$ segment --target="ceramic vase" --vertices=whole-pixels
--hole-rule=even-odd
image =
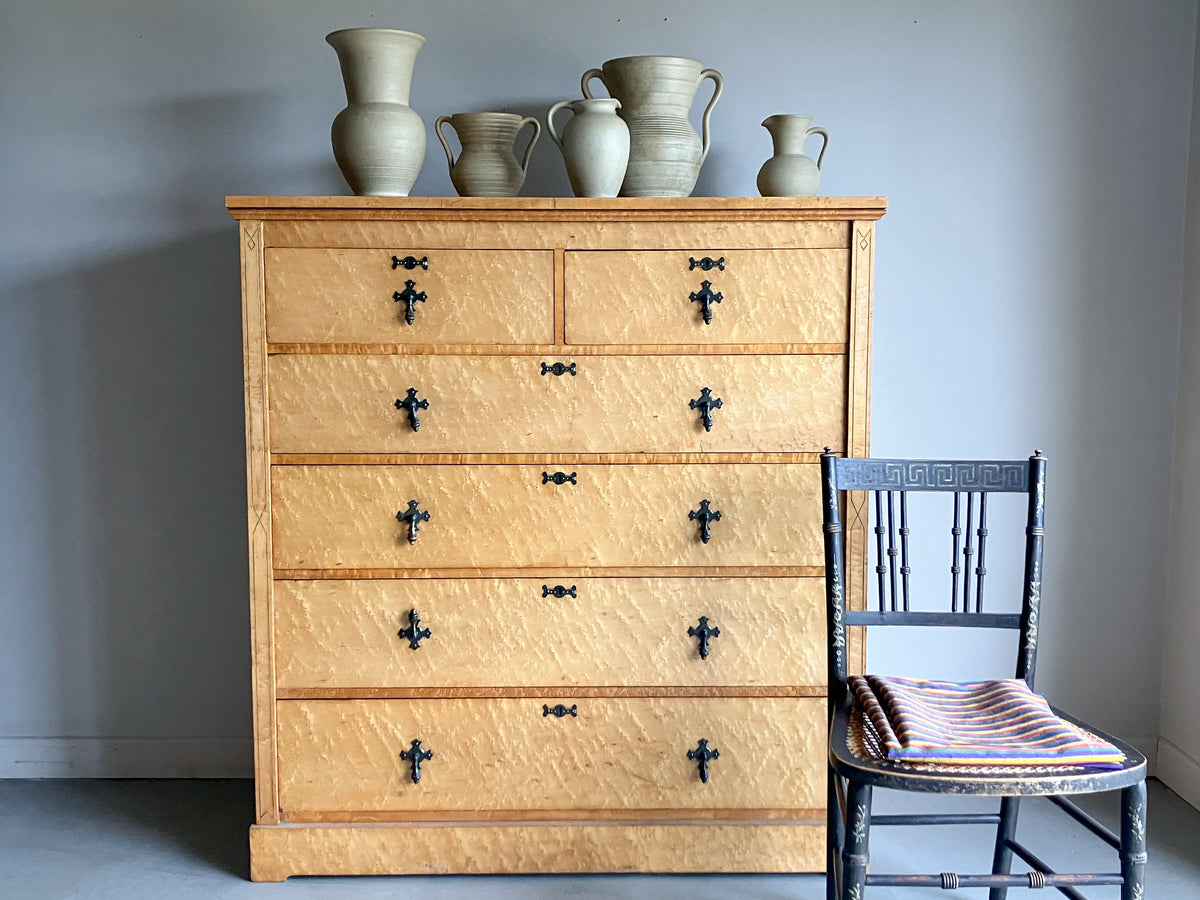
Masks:
[[[691,59],[667,56],[637,56],[609,60],[599,69],[591,69],[584,73],[581,85],[585,98],[592,99],[589,83],[594,77],[600,79],[612,97],[620,101],[619,115],[627,123],[630,134],[629,159],[620,194],[629,197],[686,197],[691,194],[710,145],[710,116],[723,90],[723,78],[716,70],[703,68],[701,63]],[[688,114],[700,84],[706,77],[714,82],[714,91],[702,115],[702,137],[692,128]]]
[[[460,196],[489,197],[510,197],[518,194],[524,182],[531,153],[540,135],[541,125],[537,119],[504,112],[471,112],[439,117],[435,123],[435,132],[446,153],[453,185]],[[514,154],[514,143],[518,133],[527,124],[533,125],[533,131],[520,163]],[[461,150],[456,160],[442,129],[447,122],[451,125],[459,139]]]
[[[331,135],[335,158],[353,193],[362,195],[407,196],[418,174],[425,156],[426,141],[425,128],[420,116],[408,106],[412,74],[416,56],[426,39],[421,35],[400,30],[369,28],[337,30],[325,39],[337,51],[347,98],[347,105],[333,120]]]
[[[630,149],[629,126],[616,114],[621,102],[611,97],[558,102],[547,112],[547,129],[562,153],[573,192],[578,197],[617,197],[626,172]],[[560,135],[554,126],[553,115],[562,108],[569,108],[574,114],[565,124]]]
[[[762,196],[815,196],[818,189],[822,164],[828,144],[828,132],[820,127],[809,127],[813,117],[807,115],[781,114],[768,117],[761,124],[770,132],[775,154],[763,164],[758,174],[757,186]],[[824,140],[817,161],[803,154],[806,139],[813,134],[820,134]]]

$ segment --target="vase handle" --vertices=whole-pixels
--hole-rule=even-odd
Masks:
[[[828,132],[824,128],[815,126],[809,128],[805,133],[805,139],[814,134],[820,134],[823,138],[823,144],[816,163],[819,172],[821,171],[823,161],[828,144],[829,138]]]
[[[532,151],[540,136],[541,130],[541,123],[536,117],[524,117],[518,127],[518,131],[526,125],[533,124],[533,131],[529,142],[523,156],[521,163],[522,172],[527,175],[528,165]]]
[[[608,90],[608,87],[603,78],[603,71],[598,68],[591,68],[584,73],[581,80],[581,89],[583,94],[586,99],[595,99],[589,88],[589,82],[594,78],[599,78]]]
[[[710,145],[710,116],[723,90],[723,77],[716,69],[706,69],[701,72],[700,79],[710,78],[714,83],[714,90],[712,96],[705,109],[702,118],[702,146],[701,163],[705,161]]]
[[[434,130],[445,151],[449,167],[452,171],[455,164],[455,161],[451,149],[442,131],[443,124],[448,123],[453,127],[450,116],[442,115],[435,122]]]
[[[561,150],[563,146],[562,137],[556,129],[553,120],[553,116],[556,112],[565,107],[569,107],[573,101],[565,100],[552,105],[547,114],[547,130],[552,139]]]

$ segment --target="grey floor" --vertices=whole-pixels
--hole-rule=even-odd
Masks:
[[[601,876],[337,878],[293,878],[282,884],[253,884],[247,881],[246,827],[253,813],[250,781],[0,781],[0,898],[19,900],[181,898],[269,898],[295,900],[314,898],[389,898],[393,900],[461,898],[540,900],[552,898],[618,898],[622,900],[823,899],[823,879],[817,876]],[[1200,899],[1200,814],[1158,782],[1150,783],[1150,868],[1147,897],[1155,900]],[[872,836],[872,863],[875,870],[976,871],[990,860],[990,828],[923,828],[924,842],[916,829],[877,829]],[[1062,871],[1093,866],[1111,871],[1114,857],[1046,803],[1033,800],[1023,807],[1021,838],[1036,848],[1053,848],[1044,854]],[[871,900],[986,896],[986,892],[873,888],[867,892]],[[1102,802],[1089,808],[1111,824],[1115,817],[1115,804]],[[1118,897],[1116,888],[1092,888],[1089,898]],[[878,807],[896,809],[895,797],[884,796]],[[1009,897],[1060,896],[1014,891]]]

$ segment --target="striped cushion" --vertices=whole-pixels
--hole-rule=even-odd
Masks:
[[[881,739],[889,759],[967,765],[1074,765],[1119,769],[1124,756],[1115,746],[1085,733],[1054,714],[1043,697],[1032,692],[1021,678],[965,683],[871,676],[851,676],[849,685]]]

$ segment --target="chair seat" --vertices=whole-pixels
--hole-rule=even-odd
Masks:
[[[830,727],[829,756],[834,770],[838,775],[876,786],[919,792],[1006,796],[1058,795],[1113,790],[1131,786],[1145,779],[1146,759],[1129,745],[1055,709],[1055,714],[1091,734],[1116,746],[1125,757],[1120,769],[1099,769],[1082,766],[1046,765],[959,765],[905,762],[888,760],[870,722],[857,702],[849,699],[836,709]]]

